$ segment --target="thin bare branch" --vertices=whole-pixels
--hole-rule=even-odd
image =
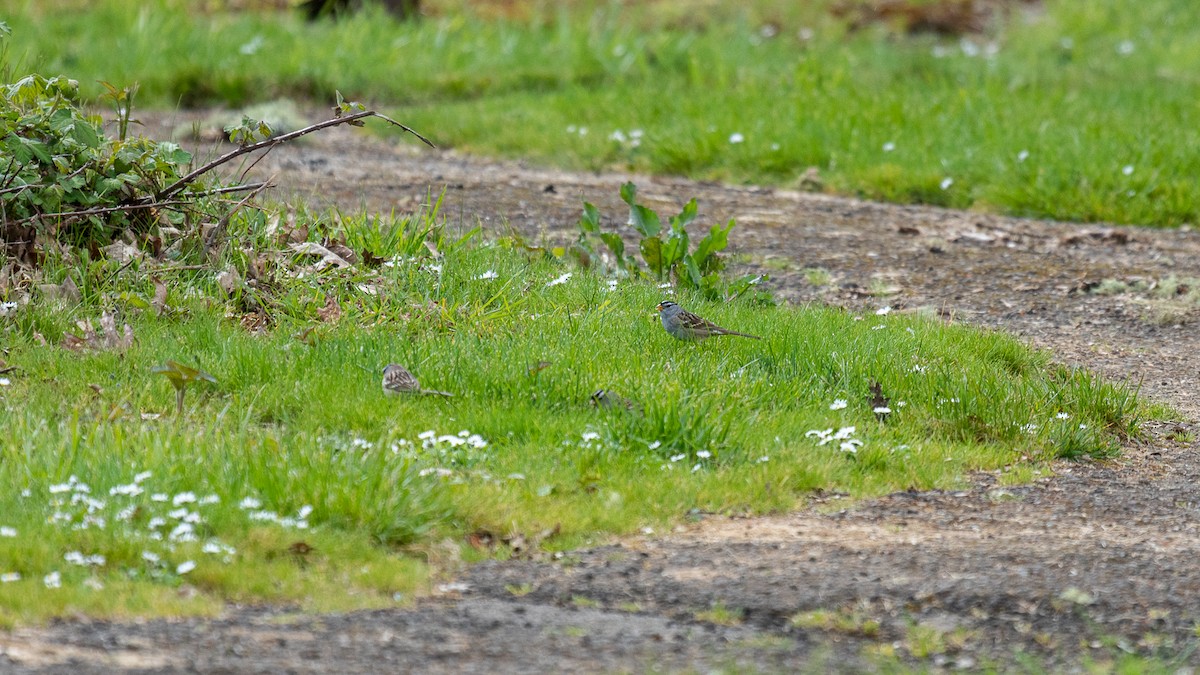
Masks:
[[[14,224],[21,224],[41,219],[64,218],[80,217],[118,212],[130,212],[184,204],[188,202],[181,200],[166,200],[164,201],[128,204],[110,207],[98,207],[78,211],[47,213],[49,214],[38,214],[14,221]]]
[[[255,197],[264,190],[272,186],[272,182],[269,180],[264,182],[256,189],[248,194],[222,217],[218,223],[209,233],[204,245],[206,252],[211,250],[216,240],[226,229],[233,215]]]
[[[436,147],[433,143],[412,129],[386,116],[371,110],[367,110],[342,117],[332,118],[289,133],[238,148],[217,158],[194,170],[159,192],[155,198],[159,200],[167,199],[181,191],[200,176],[242,155],[278,145],[322,129],[342,124],[351,124],[356,121],[368,117],[376,117],[395,125],[412,134],[431,147]]]

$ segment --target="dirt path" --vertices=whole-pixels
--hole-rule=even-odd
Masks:
[[[1181,422],[1152,425],[1147,441],[1127,448],[1121,460],[1104,464],[1061,464],[1055,477],[1019,488],[997,488],[991,475],[976,475],[973,488],[955,493],[901,493],[839,510],[835,499],[794,515],[744,520],[706,518],[663,538],[643,538],[574,553],[557,562],[488,562],[465,571],[454,590],[411,609],[329,616],[296,616],[278,609],[232,608],[221,620],[121,623],[82,621],[0,635],[0,672],[110,672],[114,670],[233,672],[388,672],[728,670],[864,670],[894,656],[911,664],[965,668],[1020,664],[1024,654],[1052,670],[1136,652],[1195,667],[1200,617],[1200,446],[1195,439],[1200,406],[1193,394],[1200,376],[1200,309],[1147,294],[1098,295],[1087,290],[1105,279],[1154,281],[1200,275],[1200,237],[1197,233],[1072,225],[916,207],[897,207],[793,192],[637,177],[641,195],[654,206],[672,212],[695,195],[704,222],[737,218],[734,241],[746,267],[771,272],[774,289],[784,298],[854,307],[930,308],[971,324],[1005,328],[1073,363],[1141,383],[1143,392],[1180,410]],[[478,220],[494,235],[508,222],[523,233],[563,242],[572,236],[582,199],[613,216],[623,213],[616,188],[628,176],[572,174],[397,147],[340,129],[304,145],[278,150],[255,170],[310,200],[378,210],[411,209],[431,190],[448,186],[444,214],[468,227]],[[742,611],[736,626],[697,621],[695,614],[716,605]],[[804,280],[809,266],[827,269],[833,283],[819,288]]]

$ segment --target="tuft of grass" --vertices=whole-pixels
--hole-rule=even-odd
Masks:
[[[708,609],[695,612],[694,616],[696,620],[709,623],[726,626],[734,626],[742,623],[744,614],[744,610],[737,608],[732,608],[725,605],[723,601],[715,601]]]
[[[76,78],[92,97],[102,93],[97,82],[139,83],[142,101],[166,106],[239,105],[282,97],[329,101],[339,89],[360,99],[404,107],[404,122],[435,132],[439,145],[587,169],[619,169],[778,185],[793,185],[813,166],[832,191],[874,198],[1062,219],[1170,226],[1197,222],[1198,195],[1190,149],[1198,144],[1200,42],[1195,9],[1173,0],[1116,0],[1105,3],[1048,3],[1036,13],[1016,12],[984,34],[958,37],[898,34],[884,26],[852,32],[829,11],[832,2],[707,4],[701,12],[687,2],[598,7],[591,3],[514,3],[507,17],[457,3],[420,22],[399,23],[379,12],[365,12],[338,22],[305,23],[295,13],[195,12],[188,3],[61,0],[47,3],[24,0],[7,11],[12,59],[29,69]]]
[[[881,625],[878,620],[870,616],[866,608],[843,608],[835,610],[819,609],[801,612],[791,616],[790,625],[796,628],[820,630],[870,638],[878,637]]]

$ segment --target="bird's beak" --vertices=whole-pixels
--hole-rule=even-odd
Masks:
[[[657,311],[661,312],[663,308],[663,304],[661,303],[659,303],[656,307],[656,311]]]

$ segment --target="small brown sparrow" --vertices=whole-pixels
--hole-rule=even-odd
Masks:
[[[406,394],[415,394],[436,395],[446,397],[453,396],[449,392],[422,389],[416,377],[404,367],[398,364],[390,364],[383,369],[382,389],[386,395]]]
[[[669,334],[678,339],[686,341],[700,341],[715,335],[732,335],[755,339],[761,339],[760,337],[730,330],[723,328],[687,311],[672,301],[668,300],[660,303],[657,307],[663,327]]]

